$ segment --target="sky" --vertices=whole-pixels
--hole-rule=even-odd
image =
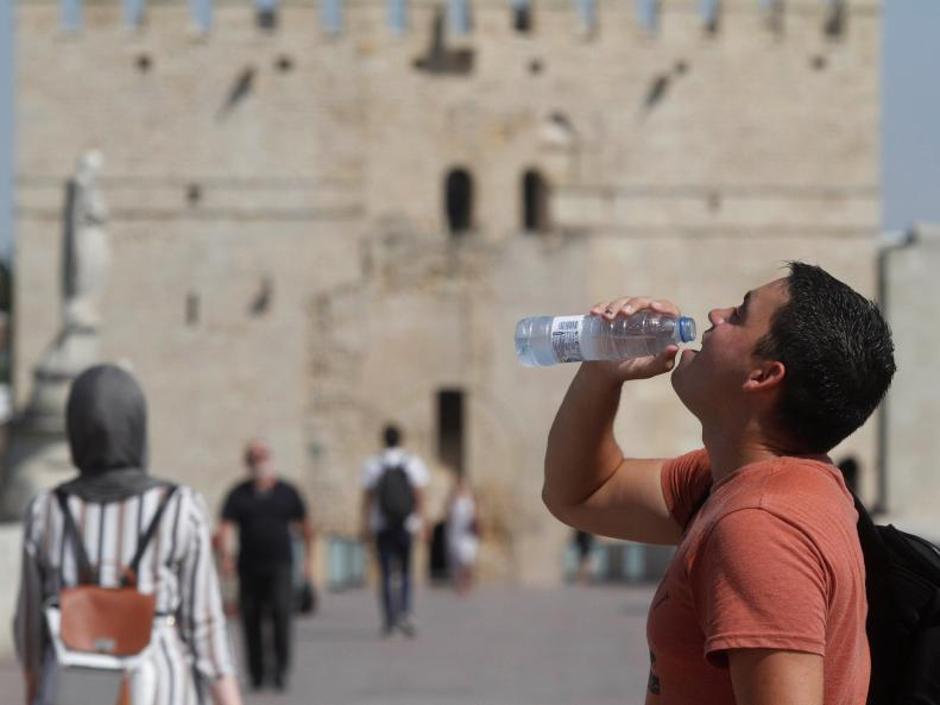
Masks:
[[[9,256],[12,227],[12,155],[13,139],[12,110],[12,51],[12,0],[0,0],[0,258]]]
[[[915,222],[931,221],[940,223],[940,0],[884,0],[882,108],[882,160],[883,226],[888,230],[904,229]]]
[[[940,222],[940,0],[883,0],[884,34],[882,61],[882,149],[883,227],[887,230],[902,230],[916,222]],[[15,139],[12,124],[13,75],[10,69],[12,50],[12,0],[0,0],[0,257],[9,255],[12,229],[12,192],[11,157]]]

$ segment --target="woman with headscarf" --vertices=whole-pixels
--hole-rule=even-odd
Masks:
[[[171,485],[147,473],[147,413],[143,392],[129,373],[112,365],[99,365],[84,372],[73,383],[66,409],[69,446],[79,476],[61,486],[99,585],[118,588],[124,570],[131,561],[142,532],[149,525]],[[170,496],[152,541],[147,545],[137,573],[137,590],[155,597],[157,614],[165,616],[153,634],[147,667],[152,676],[154,705],[197,705],[207,689],[216,705],[240,705],[241,701],[223,613],[217,575],[212,560],[208,515],[203,499],[189,487],[181,486]],[[79,583],[74,543],[64,539],[64,515],[53,491],[43,491],[30,502],[24,521],[23,567],[15,623],[16,648],[25,673],[28,705],[55,705],[52,649],[44,622],[44,605],[62,589]]]

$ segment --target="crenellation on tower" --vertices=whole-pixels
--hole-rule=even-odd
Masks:
[[[136,36],[174,28],[204,42],[221,32],[250,29],[257,34],[273,38],[285,31],[293,17],[302,16],[323,42],[386,33],[397,38],[428,31],[434,13],[441,13],[444,38],[454,42],[472,41],[474,37],[506,34],[529,40],[552,34],[567,35],[576,40],[591,40],[602,33],[614,32],[632,40],[652,42],[675,37],[716,41],[731,31],[767,32],[780,37],[804,30],[799,25],[810,24],[810,29],[832,43],[849,36],[853,17],[880,16],[882,0],[652,0],[536,0],[514,3],[503,0],[398,0],[395,4],[376,0],[284,0],[280,2],[244,3],[227,0],[199,0],[187,4],[179,0],[150,4],[136,0],[26,0],[20,4],[34,14],[40,7],[46,10],[48,25],[65,34],[79,35],[116,28]],[[521,11],[526,19],[520,24]]]

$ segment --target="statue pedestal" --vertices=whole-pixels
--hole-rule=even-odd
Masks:
[[[68,479],[74,472],[66,435],[65,410],[71,383],[82,371],[98,361],[99,337],[95,329],[71,327],[62,333],[43,357],[43,361],[35,371],[33,393],[25,412],[11,424],[10,444],[7,456],[6,471],[0,492],[0,521],[15,521],[21,519],[27,504],[39,491],[56,485]]]
[[[6,473],[0,498],[0,521],[18,521],[22,519],[26,507],[31,499],[40,491],[57,485],[70,478],[74,473],[69,447],[64,434],[51,434],[30,429],[24,424],[14,423]]]

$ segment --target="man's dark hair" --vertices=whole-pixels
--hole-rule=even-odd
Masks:
[[[876,305],[818,267],[800,262],[790,262],[788,279],[789,301],[780,307],[773,317],[770,330],[755,346],[755,354],[766,359],[779,360],[787,368],[777,410],[782,429],[800,452],[825,453],[862,425],[878,405],[887,391],[896,368],[893,356],[894,348],[889,327]]]
[[[383,437],[386,448],[392,448],[400,446],[403,439],[403,435],[399,427],[393,424],[387,424],[383,430]]]

